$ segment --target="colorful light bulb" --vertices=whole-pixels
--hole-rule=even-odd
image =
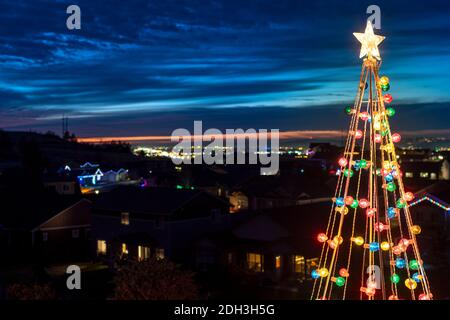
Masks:
[[[428,294],[430,295],[423,293],[419,295],[418,298],[420,300],[431,300],[432,298],[432,294]]]
[[[359,237],[352,238],[352,240],[356,245],[360,246],[364,244],[364,240],[361,236],[357,236]]]
[[[346,158],[342,157],[341,157],[338,162],[338,164],[342,167],[343,167],[347,166],[348,162],[348,160]]]
[[[389,80],[390,81],[388,77],[386,76],[382,76],[379,80],[379,82],[380,86],[389,84]]]
[[[346,268],[342,268],[339,270],[339,274],[340,276],[346,278],[344,277],[349,277],[349,273],[347,269]]]
[[[392,136],[392,141],[395,143],[397,143],[401,141],[401,135],[397,133],[394,133]]]
[[[369,201],[367,199],[363,198],[364,199],[360,199],[359,202],[359,206],[364,209],[368,207],[369,205]]]
[[[338,207],[340,207],[344,206],[345,203],[343,198],[341,197],[337,197],[339,198],[336,198],[335,202]]]
[[[352,196],[346,196],[344,201],[346,205],[351,206],[354,200]]]
[[[390,107],[386,109],[386,114],[390,117],[394,116],[396,112],[394,108]]]
[[[350,171],[348,168],[344,170],[344,176],[347,177],[351,177],[349,178],[353,177],[354,173],[353,170],[350,169]]]
[[[382,242],[380,246],[383,251],[388,251],[390,247],[390,244],[388,242],[384,241],[385,242]]]
[[[361,120],[366,121],[369,119],[369,115],[368,112],[364,112],[366,111],[362,112],[361,112],[359,116],[360,116]]]
[[[352,107],[348,106],[344,109],[344,110],[347,115],[351,115],[353,112],[353,111]]]
[[[395,264],[397,268],[401,269],[405,268],[406,264],[405,260],[402,258],[398,258],[395,260]]]
[[[391,219],[395,218],[397,214],[397,210],[395,208],[391,207],[389,207],[387,211],[387,215],[389,219]]]
[[[355,139],[361,139],[363,136],[363,132],[360,130],[356,130],[354,134],[355,135]]]
[[[413,225],[411,228],[411,232],[416,235],[420,234],[421,232],[421,227],[418,225]]]
[[[337,277],[335,280],[336,285],[339,287],[340,287],[344,286],[345,282],[345,278],[341,277]]]
[[[413,279],[409,278],[405,280],[405,285],[408,289],[412,290],[416,289],[417,285],[417,281],[416,283]]]
[[[390,182],[386,185],[386,189],[390,192],[394,192],[396,189],[397,188],[395,183],[394,182]]]
[[[393,100],[393,99],[392,95],[388,94],[385,94],[383,97],[384,102],[387,104],[391,103]]]
[[[367,164],[367,160],[363,159],[361,159],[360,162],[360,167],[364,169],[365,167],[366,169],[368,162]]]
[[[324,268],[319,269],[319,276],[323,278],[323,277],[327,277],[329,273],[328,269],[324,267]]]
[[[328,240],[328,236],[324,233],[319,233],[317,237],[317,240],[322,243],[326,242]]]
[[[414,259],[412,260],[410,260],[409,263],[409,268],[413,270],[417,270],[419,267],[418,261]]]
[[[396,205],[398,209],[400,209],[405,208],[406,204],[406,202],[402,199],[398,199]]]
[[[415,272],[412,276],[412,277],[417,283],[421,282],[423,278],[422,275],[421,275],[417,272]]]
[[[393,274],[391,277],[391,281],[392,283],[397,284],[400,280],[400,276],[396,274]]]
[[[392,249],[393,254],[398,255],[400,255],[402,253],[402,249],[398,246],[394,246]]]
[[[374,138],[376,143],[381,143],[382,141],[382,136],[379,134],[375,134]]]
[[[403,197],[404,200],[408,202],[413,200],[414,198],[414,194],[411,192],[406,192]]]
[[[378,251],[380,247],[378,242],[371,242],[369,245],[369,250],[373,252],[374,252]]]
[[[366,216],[369,218],[371,218],[375,216],[376,212],[376,208],[367,208],[366,211]]]
[[[320,276],[319,271],[315,269],[313,271],[312,269],[311,276],[313,279],[318,279]]]

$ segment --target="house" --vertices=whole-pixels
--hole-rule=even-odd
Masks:
[[[30,261],[36,258],[40,261],[60,261],[70,259],[76,259],[87,258],[88,251],[86,250],[90,231],[90,202],[75,195],[68,195],[62,196],[49,190],[45,190],[19,194],[17,192],[3,193],[4,199],[0,216],[0,247],[5,258],[10,257],[9,261]]]
[[[438,181],[419,191],[415,194],[415,198],[409,205],[412,218],[414,224],[420,226],[421,232],[418,237],[422,257],[426,264],[426,268],[430,269],[429,276],[434,292],[440,299],[448,299],[450,295],[448,288],[448,277],[446,276],[450,262],[450,233],[450,181]]]
[[[176,262],[187,263],[191,260],[191,248],[193,241],[204,233],[224,229],[227,225],[227,216],[229,204],[225,201],[202,191],[189,189],[121,186],[107,193],[100,194],[94,204],[92,222],[94,245],[93,249],[98,257],[112,263],[118,259],[131,257],[144,260],[150,256],[161,258],[167,257]]]
[[[277,176],[258,176],[248,179],[232,188],[229,195],[229,200],[231,205],[230,212],[234,213],[248,210],[252,211],[293,206],[297,204],[307,203],[311,201],[316,202],[329,201],[329,196],[332,192],[332,187],[328,182],[329,179],[315,178],[308,176],[295,176],[282,174]]]
[[[237,267],[252,273],[260,278],[262,282],[287,288],[298,290],[299,286],[304,289],[311,285],[311,271],[317,267],[319,261],[320,247],[315,240],[317,230],[321,230],[326,223],[329,212],[330,202],[317,203],[266,210],[255,213],[249,212],[231,216],[240,220],[232,220],[232,229],[219,233],[211,233],[197,242],[196,247],[195,260],[197,268],[205,270],[211,269],[218,265],[222,268]]]
[[[406,179],[431,180],[450,180],[450,163],[446,160],[442,160],[440,161],[402,161],[400,165],[402,171]]]
[[[38,225],[31,230],[32,247],[40,251],[41,254],[47,257],[58,257],[67,260],[76,260],[88,258],[90,253],[91,212],[92,206],[92,202],[86,199],[81,199],[72,205],[64,209]]]
[[[54,175],[52,176],[48,176],[44,177],[43,182],[45,187],[54,191],[61,195],[71,195],[80,194],[81,190],[78,181],[74,178],[68,175]]]

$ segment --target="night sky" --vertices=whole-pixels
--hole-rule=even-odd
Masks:
[[[281,130],[341,130],[347,127],[347,119],[341,110],[355,98],[360,71],[359,44],[351,33],[365,31],[366,7],[375,1],[288,1],[284,0],[248,1],[167,0],[149,1],[74,1],[2,0],[0,6],[0,127],[9,130],[61,131],[61,114],[68,114],[70,130],[82,137],[101,136],[165,135],[180,127],[193,128],[193,120],[204,120],[204,127],[231,128],[277,128]],[[410,133],[428,129],[428,134],[450,135],[450,34],[450,1],[390,1],[376,1],[381,8],[382,29],[374,31],[387,37],[379,48],[383,59],[382,72],[391,78],[391,91],[398,114],[393,121],[393,127]],[[66,7],[71,4],[80,5],[82,14],[82,29],[70,31],[66,27]]]

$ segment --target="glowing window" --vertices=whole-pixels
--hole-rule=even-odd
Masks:
[[[305,258],[302,256],[298,255],[294,255],[293,258],[293,268],[295,273],[299,274],[304,275],[305,271]]]
[[[97,254],[101,255],[105,255],[107,251],[107,244],[105,240],[97,240]]]
[[[138,260],[140,261],[144,261],[149,259],[150,255],[150,247],[144,246],[140,246],[139,244],[138,249]]]
[[[257,272],[263,272],[264,270],[264,266],[263,255],[254,253],[248,253],[247,256],[247,261],[248,269]]]
[[[423,178],[428,178],[429,177],[429,173],[427,172],[420,172],[420,177]]]
[[[405,172],[405,177],[408,178],[412,178],[414,176],[412,172]]]
[[[281,256],[276,256],[275,259],[275,267],[276,269],[280,269],[281,267],[282,262],[281,261]]]
[[[122,212],[121,215],[121,224],[124,225],[128,225],[130,224],[129,217],[129,213],[127,212]]]
[[[122,246],[121,251],[122,255],[128,255],[128,250],[127,245],[126,243],[122,243]]]

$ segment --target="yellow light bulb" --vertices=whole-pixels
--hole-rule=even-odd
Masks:
[[[327,277],[329,273],[328,269],[326,268],[323,268],[319,269],[319,276],[322,277]]]
[[[336,244],[340,244],[339,245],[343,243],[343,238],[340,236],[335,236],[333,239],[333,240]]]
[[[387,242],[382,242],[380,245],[381,249],[384,251],[385,251],[389,250],[390,246],[391,245]]]
[[[361,246],[363,243],[364,245],[364,240],[361,236],[357,236],[359,237],[352,238],[352,240],[356,245]]]
[[[405,285],[408,289],[412,290],[416,289],[417,285],[417,282],[410,278],[409,278],[405,280]]]
[[[420,234],[421,232],[421,227],[418,225],[413,225],[411,228],[412,233],[416,235]]]
[[[385,85],[389,84],[389,78],[386,76],[382,76],[379,81],[380,85]]]

